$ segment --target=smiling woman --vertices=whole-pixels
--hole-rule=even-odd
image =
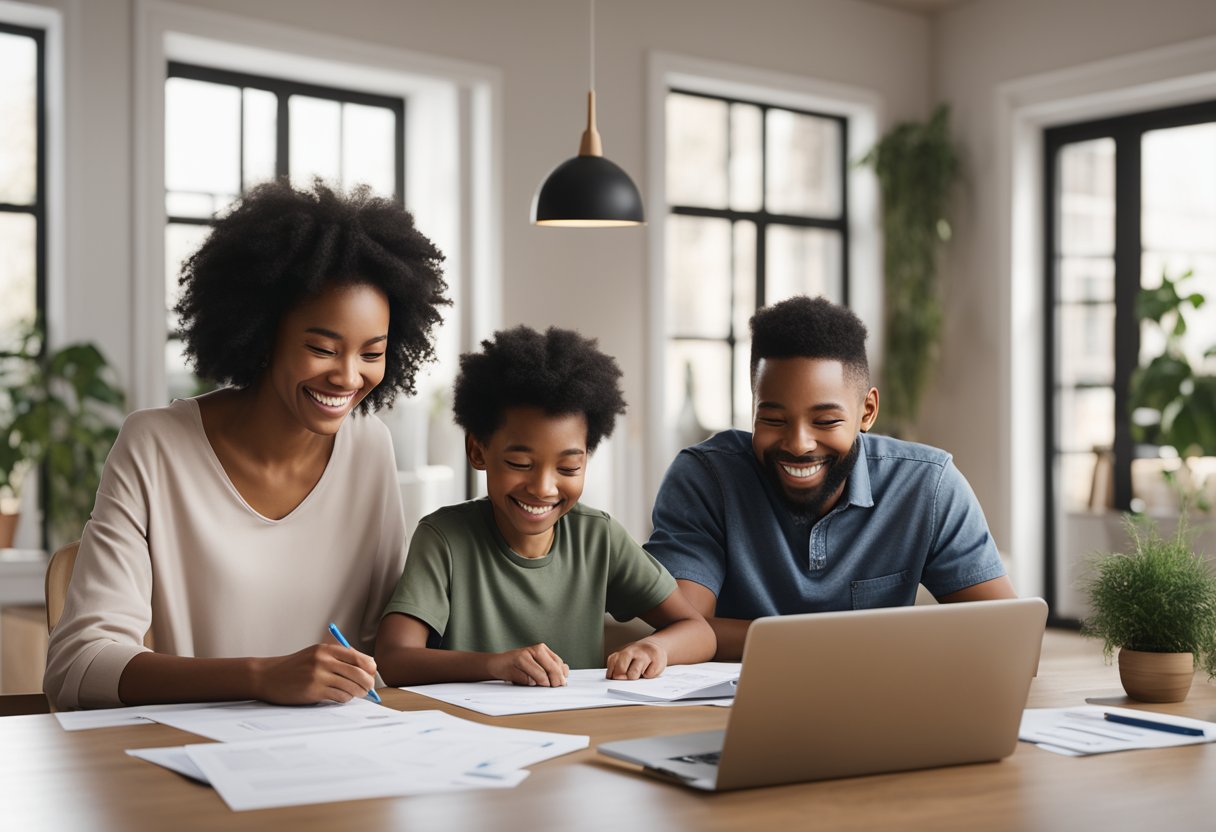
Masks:
[[[258,187],[217,223],[210,237],[183,268],[180,313],[185,347],[200,375],[224,386],[213,393],[130,415],[107,463],[91,520],[85,528],[63,616],[51,637],[45,691],[58,708],[255,698],[284,704],[360,697],[376,683],[370,648],[381,610],[403,565],[405,535],[391,443],[385,425],[365,415],[413,388],[418,367],[432,356],[432,332],[447,290],[439,269],[442,256],[398,205],[359,190],[344,196],[318,183],[308,192],[278,183]],[[316,641],[331,620],[363,651]],[[157,653],[142,646],[150,629]]]

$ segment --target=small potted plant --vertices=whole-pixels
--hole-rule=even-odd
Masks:
[[[1202,667],[1210,677],[1216,677],[1216,577],[1206,559],[1193,551],[1184,509],[1175,534],[1163,539],[1153,521],[1129,517],[1124,521],[1132,547],[1130,552],[1101,555],[1092,563],[1093,573],[1086,586],[1092,613],[1082,624],[1082,634],[1102,639],[1108,662],[1119,648],[1118,666],[1123,687],[1131,698],[1145,702],[1177,702],[1186,699],[1196,667]]]

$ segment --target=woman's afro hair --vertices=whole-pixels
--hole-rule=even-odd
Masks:
[[[543,334],[524,325],[497,332],[490,340],[482,341],[482,352],[463,354],[460,359],[460,372],[454,385],[454,416],[457,424],[480,441],[487,442],[504,421],[507,408],[518,406],[536,407],[551,415],[582,413],[587,421],[587,450],[592,453],[603,438],[611,435],[617,414],[625,413],[626,405],[619,384],[621,373],[615,359],[597,350],[597,342],[573,331],[551,327]]]
[[[799,295],[758,310],[750,320],[752,339],[750,361],[752,385],[756,380],[756,372],[761,359],[798,357],[839,360],[859,386],[869,387],[869,370],[865,344],[867,333],[866,327],[852,311],[820,297],[815,298]]]
[[[316,180],[310,189],[297,189],[284,180],[263,184],[251,189],[230,212],[218,220],[206,241],[184,264],[180,278],[182,297],[176,308],[187,355],[200,377],[241,389],[254,385],[269,364],[280,320],[287,311],[334,283],[374,286],[388,298],[390,317],[384,379],[358,406],[363,413],[389,405],[399,393],[413,395],[418,368],[434,358],[432,330],[441,320],[440,307],[449,304],[441,267],[443,254],[415,228],[412,216],[394,201],[372,195],[365,185],[343,194]]]

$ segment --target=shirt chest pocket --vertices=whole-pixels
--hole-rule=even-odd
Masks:
[[[855,610],[910,605],[915,597],[915,589],[908,570],[904,570],[897,573],[869,579],[851,581],[852,608]]]

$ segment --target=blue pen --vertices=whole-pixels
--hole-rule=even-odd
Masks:
[[[350,644],[340,631],[335,623],[328,624],[328,630],[341,645],[347,648],[353,649]],[[368,695],[375,703],[382,703],[381,699],[374,689],[369,689]]]
[[[1110,713],[1104,713],[1105,719],[1112,722],[1142,728],[1191,736],[1204,736],[1204,731],[1200,729],[1152,721],[1144,719]]]

